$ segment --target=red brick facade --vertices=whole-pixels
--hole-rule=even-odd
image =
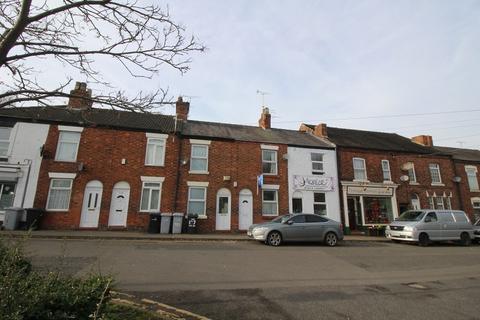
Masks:
[[[44,155],[39,178],[35,206],[42,208],[46,207],[50,183],[49,172],[76,173],[77,175],[73,182],[70,204],[68,212],[48,212],[43,223],[45,228],[71,229],[79,228],[85,186],[89,181],[98,180],[103,184],[103,191],[99,221],[99,229],[107,229],[112,189],[116,182],[125,181],[130,185],[130,194],[127,227],[132,229],[143,228],[148,224],[148,214],[139,212],[142,185],[141,176],[156,176],[165,177],[162,187],[161,212],[170,212],[174,211],[174,193],[170,191],[175,189],[177,176],[177,165],[178,139],[172,135],[168,136],[166,148],[165,163],[163,167],[145,165],[145,158],[147,138],[145,132],[127,131],[87,127],[82,131],[76,162],[60,162],[54,160],[59,136],[58,126],[52,125],[43,151]],[[83,163],[83,170],[79,170],[79,163]],[[122,159],[125,159],[126,163],[122,165]]]
[[[469,214],[473,222],[480,219],[480,207],[474,208],[473,202],[480,202],[480,190],[471,190],[468,181],[467,174],[465,168],[466,166],[470,167],[474,167],[477,169],[477,173],[480,168],[479,163],[463,161],[455,160],[454,163],[456,170],[456,175],[462,180],[459,184],[460,192],[460,208]],[[478,180],[478,173],[477,175],[477,182]]]

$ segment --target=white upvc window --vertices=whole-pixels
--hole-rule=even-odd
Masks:
[[[278,190],[262,190],[262,215],[267,216],[277,216],[278,214]]]
[[[432,182],[432,184],[441,184],[442,182],[439,164],[429,164],[429,168]]]
[[[382,170],[383,176],[383,180],[386,181],[392,181],[391,174],[391,172],[389,162],[388,160],[381,160]]]
[[[355,180],[367,180],[367,175],[366,168],[365,159],[361,158],[353,158],[354,179]]]
[[[55,160],[57,161],[74,162],[77,160],[77,156],[79,145],[81,133],[72,131],[60,131],[59,136]]]
[[[69,208],[73,180],[74,179],[51,179],[50,183],[50,187],[48,196],[46,209],[49,211],[67,211]]]
[[[145,161],[145,165],[152,166],[164,166],[165,157],[166,135],[156,134],[147,133],[147,141]]]
[[[415,164],[411,163],[410,162],[411,166],[408,170],[409,183],[415,183],[417,182],[415,170],[414,165]]]
[[[154,181],[143,181],[142,186],[141,202],[140,209],[141,212],[158,212],[160,209],[161,191],[162,183]]]
[[[477,177],[477,167],[475,166],[465,166],[465,171],[466,171],[469,188],[471,191],[475,191],[479,190],[478,178]]]
[[[15,197],[16,183],[12,182],[0,182],[0,211],[4,211],[5,209],[13,206],[14,199]]]
[[[12,128],[6,127],[0,127],[0,157],[7,157],[10,143],[10,136]]]
[[[192,144],[191,147],[190,171],[190,173],[208,173],[208,162],[209,146],[204,144],[200,145],[201,144]]]
[[[275,150],[264,150],[266,149],[262,150],[262,173],[266,175],[277,175],[278,170],[277,169],[277,151]]]
[[[452,210],[451,199],[450,197],[445,197],[445,208],[448,210]]]
[[[436,197],[435,200],[435,209],[437,209],[444,210],[445,208],[444,204],[444,200],[443,197]]]
[[[195,186],[193,187],[189,187],[188,192],[188,201],[187,214],[196,214],[200,217],[206,217],[206,205],[207,187]]]
[[[312,174],[317,175],[323,175],[324,173],[324,169],[323,154],[321,153],[311,153],[312,170]]]
[[[434,197],[430,197],[432,196],[428,197],[428,200],[430,209],[435,209],[435,204]]]
[[[315,192],[314,195],[314,200],[313,209],[314,214],[323,215],[327,215],[327,210],[326,197],[325,193],[321,193]]]

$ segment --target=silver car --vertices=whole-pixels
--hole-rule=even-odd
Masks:
[[[419,245],[426,246],[433,241],[450,241],[448,240],[458,241],[465,246],[469,246],[474,236],[473,231],[473,227],[467,215],[463,211],[455,210],[430,210],[417,210],[407,211],[401,214],[396,220],[386,227],[385,233],[386,237],[394,241],[401,241],[418,242]]]
[[[474,226],[474,240],[476,243],[480,243],[480,219],[475,222],[473,228]]]
[[[343,229],[341,223],[335,221],[315,214],[289,214],[280,216],[271,221],[259,224],[255,224],[250,227],[247,234],[250,238],[261,241],[273,246],[278,246],[284,242],[303,241],[317,241],[322,242],[329,246],[336,246],[339,240],[343,240]]]

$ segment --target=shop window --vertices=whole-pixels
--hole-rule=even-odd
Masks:
[[[355,180],[367,180],[366,168],[365,161],[363,158],[353,158],[354,179]]]
[[[365,224],[387,224],[393,221],[393,216],[392,203],[391,198],[371,197],[364,197]]]
[[[278,215],[278,194],[277,190],[263,190],[262,193],[262,215],[269,216],[274,216]]]
[[[277,173],[277,151],[273,150],[262,150],[262,173],[266,174],[267,175],[276,175]]]
[[[207,145],[192,145],[191,148],[190,171],[190,173],[207,173],[208,171],[208,151],[209,146]]]
[[[188,196],[188,204],[187,213],[192,214],[197,214],[200,216],[206,216],[206,187],[189,187]]]
[[[440,168],[438,164],[429,164],[429,168],[431,177],[432,184],[441,184],[442,182],[440,172]]]
[[[465,171],[466,171],[469,188],[472,191],[478,191],[479,189],[479,187],[477,175],[477,167],[473,166],[465,166]]]
[[[327,208],[326,201],[326,197],[325,193],[314,193],[314,214],[323,215],[327,215]]]
[[[70,201],[72,185],[73,179],[51,179],[49,193],[47,203],[47,210],[58,211],[65,211],[69,209],[69,205]]]
[[[420,202],[419,198],[417,194],[412,194],[411,199],[411,205],[413,210],[420,210],[421,208]]]
[[[324,174],[324,167],[323,158],[323,154],[319,153],[311,153],[312,170],[312,174],[316,175],[320,175]]]
[[[143,182],[141,201],[140,211],[145,212],[159,211],[160,207],[160,199],[161,183],[157,182]]]
[[[10,143],[10,140],[11,128],[5,127],[0,127],[0,157],[7,157]]]
[[[55,161],[76,162],[81,133],[80,132],[66,131],[60,131],[59,136],[56,154]]]
[[[383,180],[386,181],[391,181],[391,174],[389,162],[388,160],[383,160],[381,161],[383,176]]]
[[[0,210],[4,210],[9,207],[12,207],[13,205],[15,194],[15,190],[16,184],[14,183],[10,183],[6,182],[4,183],[0,183]]]
[[[444,201],[443,197],[436,197],[435,200],[435,208],[437,209],[444,210],[444,208],[445,210]]]

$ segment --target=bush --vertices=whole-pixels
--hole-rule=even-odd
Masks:
[[[31,264],[24,256],[20,245],[8,246],[4,241],[0,240],[0,319],[30,320],[37,319],[90,319],[101,318],[106,304],[110,299],[109,290],[112,279],[104,276],[92,275],[84,279],[80,279],[55,273],[41,274],[32,270]]]

